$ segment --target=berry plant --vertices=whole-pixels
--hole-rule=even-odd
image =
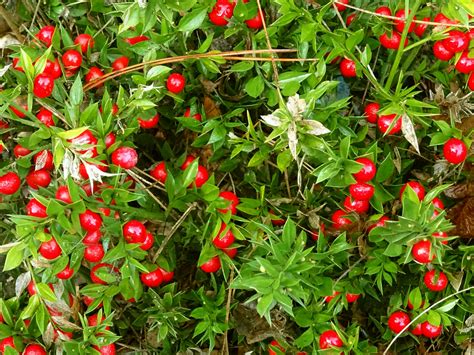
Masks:
[[[0,354],[280,354],[408,354],[423,353],[469,354],[473,351],[474,313],[474,204],[472,129],[474,125],[474,3],[470,0],[386,0],[205,0],[91,1],[19,0],[0,5],[0,19],[10,33],[1,35],[0,84],[0,258],[3,271],[0,290]]]

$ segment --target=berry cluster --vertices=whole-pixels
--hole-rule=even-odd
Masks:
[[[226,26],[229,22],[233,15],[236,2],[232,0],[217,0],[214,6],[211,11],[208,15],[210,20],[214,25],[219,26]],[[245,21],[246,24],[249,29],[254,29],[258,30],[263,28],[263,23],[265,15],[263,11],[259,11],[254,17]],[[243,0],[243,3],[247,3],[251,0]]]

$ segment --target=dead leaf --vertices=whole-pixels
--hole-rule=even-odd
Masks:
[[[315,120],[304,120],[300,122],[310,128],[310,130],[305,133],[317,136],[323,135],[326,134],[331,133],[331,131],[327,128],[320,122]]]
[[[30,272],[26,272],[21,274],[17,277],[15,284],[15,294],[17,298],[21,295],[31,281],[31,276]]]
[[[412,120],[406,114],[402,114],[402,132],[404,136],[410,144],[414,147],[418,154],[420,154],[418,141],[417,138],[414,126]]]
[[[262,115],[261,117],[265,124],[266,124],[273,127],[279,127],[282,123],[281,119],[276,115],[272,113],[273,114],[266,115]]]
[[[11,242],[13,243],[9,243],[4,245],[0,245],[0,254],[3,253],[7,252],[9,250],[13,247],[21,243],[19,242]]]
[[[290,114],[294,119],[295,120],[299,120],[302,118],[303,114],[306,110],[307,106],[306,102],[304,99],[300,99],[298,94],[296,94],[288,98],[287,105],[286,105],[288,110]]]
[[[0,38],[0,49],[4,49],[12,45],[19,45],[20,43],[16,38],[9,34],[6,35]]]
[[[214,100],[210,97],[208,96],[204,96],[203,103],[204,110],[206,114],[206,118],[209,119],[221,116],[222,114],[218,106]]]
[[[291,154],[296,161],[297,159],[297,149],[298,141],[297,134],[297,130],[295,122],[291,122],[289,126],[288,125],[287,136],[288,134],[289,147]]]

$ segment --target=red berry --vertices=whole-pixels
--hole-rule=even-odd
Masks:
[[[87,233],[82,242],[86,245],[91,245],[99,243],[102,236],[100,230],[95,230],[97,231],[89,232]]]
[[[432,236],[440,238],[447,238],[448,236],[446,232],[436,232],[432,234]],[[448,243],[448,241],[446,240],[442,240],[441,243],[445,245],[449,244]]]
[[[379,40],[382,46],[388,49],[391,49],[396,50],[400,47],[401,39],[402,39],[400,33],[396,32],[397,31],[393,31],[390,33],[386,33],[382,34],[379,38]],[[408,43],[408,40],[406,38],[405,45],[405,47]]]
[[[54,88],[54,79],[48,74],[40,74],[34,79],[33,88],[33,92],[37,98],[45,98],[50,96],[51,95]]]
[[[250,19],[245,21],[246,24],[248,28],[253,29],[259,30],[259,29],[263,28],[263,23],[265,15],[266,14],[262,11],[263,12],[258,11],[257,15],[254,17]]]
[[[433,46],[433,50],[434,56],[438,59],[442,61],[447,61],[451,60],[454,57],[455,53],[450,51],[444,46],[443,41],[437,41]]]
[[[439,336],[441,334],[442,330],[442,325],[436,326],[431,324],[427,321],[426,321],[421,324],[421,330],[423,335],[428,338],[435,338]]]
[[[341,229],[341,228],[351,224],[352,222],[351,220],[346,217],[348,213],[342,210],[338,210],[333,213],[331,219],[333,223],[333,227],[336,229]]]
[[[349,59],[345,58],[340,62],[340,69],[342,76],[346,77],[347,78],[356,77],[357,75],[355,62]]]
[[[400,191],[400,198],[402,198],[403,193],[408,185],[409,186],[410,186],[414,192],[415,192],[421,202],[423,199],[425,195],[425,190],[423,186],[423,185],[418,182],[414,181],[409,181],[403,185]]]
[[[414,30],[414,32],[417,36],[421,38],[424,34],[427,28],[428,28],[428,24],[424,24],[421,23],[417,24]],[[428,22],[430,22],[430,17],[427,17],[423,18],[423,21]]]
[[[17,173],[12,172],[8,172],[0,177],[0,194],[7,195],[11,195],[15,193],[19,190],[21,183],[21,181]]]
[[[161,268],[156,268],[155,270],[147,273],[141,273],[140,278],[142,282],[145,286],[152,287],[152,288],[160,286],[163,281],[163,275],[160,269]]]
[[[70,268],[70,267],[69,263],[63,270],[56,274],[57,278],[64,280],[70,279],[73,275],[74,273],[74,269]]]
[[[26,117],[26,114],[21,111],[13,106],[9,106],[9,107],[17,117],[22,118]],[[20,107],[25,111],[28,111],[28,105],[26,104],[19,103],[15,102],[16,105]],[[2,129],[4,129],[8,128],[8,123],[2,121]]]
[[[166,181],[167,177],[167,173],[166,166],[165,162],[161,162],[155,166],[150,172],[150,175],[156,179],[157,180],[164,184]]]
[[[284,353],[286,352],[284,348],[281,346],[277,340],[273,340],[270,342],[270,346],[268,350],[268,355],[277,355],[277,351],[276,353],[273,349],[277,349]]]
[[[94,66],[92,67],[91,67],[85,77],[85,82],[88,83],[96,80],[103,76],[104,76],[104,74],[102,70],[99,68]],[[102,84],[98,85],[101,86]]]
[[[82,62],[82,56],[78,51],[74,50],[67,50],[62,56],[62,61],[65,68],[65,69],[74,70],[78,69],[81,66]]]
[[[118,147],[112,154],[112,163],[124,169],[130,169],[136,166],[138,159],[138,155],[134,148],[128,147]]]
[[[336,331],[332,330],[327,330],[320,335],[319,342],[320,349],[324,350],[325,349],[336,347],[342,347],[343,343]]]
[[[469,52],[465,52],[464,51],[456,64],[455,68],[460,72],[465,74],[469,74],[474,71],[474,58],[470,57],[469,56]]]
[[[79,216],[81,227],[88,232],[93,232],[101,228],[102,223],[102,219],[100,215],[90,210],[86,210],[85,212],[80,214]]]
[[[46,63],[43,73],[46,74],[50,75],[54,80],[59,78],[61,75],[61,68],[59,62],[57,58],[56,57],[54,61],[47,60]]]
[[[431,251],[431,242],[427,240],[422,240],[413,245],[411,253],[414,260],[420,263],[428,263],[432,261],[435,257],[435,256]]]
[[[406,24],[406,19],[410,13],[410,9],[407,13],[407,17],[405,14],[405,9],[400,9],[402,10],[397,11],[394,17],[398,17],[400,19],[395,20],[395,28],[398,32],[402,33]],[[407,32],[412,33],[416,25],[416,23],[412,21]],[[412,19],[416,21],[416,16]]]
[[[7,337],[0,341],[0,353],[3,354],[6,350],[7,347],[12,347],[10,348],[16,349],[14,342],[14,338],[11,336]]]
[[[47,353],[44,347],[38,344],[30,344],[26,346],[22,354],[25,355],[46,355]]]
[[[349,27],[356,17],[356,13],[353,13],[347,17],[346,20],[346,26]]]
[[[198,165],[198,169],[197,174],[195,178],[195,182],[194,183],[197,188],[199,188],[205,183],[206,183],[209,177],[208,171],[207,170],[204,166]]]
[[[75,45],[79,45],[82,53],[86,53],[88,48],[91,48],[91,50],[94,46],[94,40],[91,35],[87,34],[80,34],[75,38],[74,43]]]
[[[184,89],[185,85],[185,77],[178,73],[172,73],[168,78],[166,83],[168,91],[169,91],[175,94],[179,94]]]
[[[389,7],[385,6],[381,6],[375,10],[375,13],[386,16],[391,16],[392,14],[392,13]]]
[[[84,251],[84,259],[92,263],[100,262],[103,258],[105,254],[102,244],[93,244],[87,246]]]
[[[221,264],[220,260],[218,256],[214,256],[206,262],[199,267],[205,272],[208,273],[213,273],[219,270],[221,266]]]
[[[457,24],[459,22],[455,20],[452,20],[447,17],[443,14],[442,13],[438,13],[435,17],[433,21],[434,22],[436,22],[445,25],[453,24]]]
[[[416,336],[418,336],[422,335],[422,324],[420,323],[418,323],[411,331],[412,334]]]
[[[355,294],[347,293],[345,296],[348,303],[352,303],[356,301],[360,298],[360,294]]]
[[[216,237],[214,238],[213,243],[216,248],[223,249],[227,248],[231,245],[232,245],[235,240],[235,236],[233,234],[231,229],[227,229],[229,230],[223,235],[222,235],[227,226],[223,221],[221,225],[220,229]]]
[[[219,198],[226,200],[226,202],[230,202],[229,203],[228,207],[222,209],[218,209],[219,212],[224,214],[228,212],[229,210],[234,216],[237,212],[236,206],[240,203],[238,198],[233,192],[229,191],[224,191],[219,194]]]
[[[116,348],[114,343],[110,343],[112,344],[101,346],[93,346],[94,349],[100,352],[101,355],[115,355],[116,353]]]
[[[443,151],[444,156],[449,163],[456,164],[462,163],[466,159],[468,151],[466,144],[463,141],[456,138],[451,138],[444,144]]]
[[[443,202],[440,198],[436,197],[431,201],[435,208],[442,210],[444,210],[445,207]]]
[[[42,242],[39,249],[39,253],[45,258],[49,260],[51,260],[55,259],[61,255],[62,251],[59,245],[54,238],[52,238],[48,241],[44,242]]]
[[[410,322],[410,318],[407,313],[406,313],[402,311],[397,311],[393,313],[389,316],[388,322],[388,326],[390,330],[397,334],[401,332]]]
[[[168,283],[172,281],[174,276],[174,272],[172,271],[168,271],[163,268],[159,267],[158,268],[161,272],[163,276],[163,281],[164,283]]]
[[[229,256],[229,258],[234,259],[238,252],[238,249],[236,248],[226,248],[228,249],[223,249],[223,252]]]
[[[474,91],[474,71],[469,75],[468,82],[468,86],[471,91]]]
[[[272,218],[271,221],[274,226],[283,226],[286,222],[286,220],[282,218]],[[275,213],[271,210],[270,209],[269,213],[274,216],[276,217]]]
[[[146,119],[138,118],[138,121],[141,128],[148,129],[155,128],[158,124],[160,116],[161,115],[157,114],[152,117],[148,119]]]
[[[126,223],[123,227],[122,232],[123,230],[123,235],[127,243],[142,243],[145,241],[147,232],[145,226],[140,222],[136,220],[130,220],[130,221]]]
[[[88,325],[90,327],[95,327],[102,324],[105,320],[105,316],[103,315],[99,318],[97,313],[95,314],[93,314],[87,317]],[[108,326],[106,326],[105,330],[109,330],[111,328]]]
[[[195,113],[192,117],[198,121],[202,121],[202,117],[200,113]],[[191,117],[191,109],[189,108],[187,108],[184,114],[184,117]]]
[[[364,111],[368,122],[372,123],[376,123],[378,118],[378,112],[380,108],[380,105],[377,103],[370,103],[365,107]]]
[[[377,222],[373,224],[368,227],[368,232],[369,232],[374,228],[378,227],[382,227],[386,224],[384,223],[390,219],[386,216],[381,216]]]
[[[49,171],[53,170],[54,166],[53,159],[53,155],[51,151],[47,150],[43,150],[34,155],[33,160],[35,164],[35,170],[44,169]]]
[[[114,60],[114,61],[111,65],[111,66],[115,72],[116,71],[121,70],[129,66],[129,58],[125,56],[121,56]]]
[[[358,163],[363,165],[360,171],[356,173],[353,174],[353,176],[357,182],[362,183],[360,182],[364,183],[367,182],[371,180],[375,177],[377,170],[375,165],[372,160],[368,158],[363,157],[361,158],[357,158],[355,161]]]
[[[46,207],[37,200],[33,198],[33,199],[30,200],[26,206],[26,211],[28,216],[31,216],[40,218],[44,218],[48,217],[47,213],[46,212]]]
[[[53,116],[52,112],[42,107],[36,115],[37,119],[48,127],[54,126],[55,124],[54,119],[53,121]]]
[[[145,240],[141,243],[140,248],[145,251],[151,249],[154,243],[154,237],[151,233],[147,232],[145,236]]]
[[[212,23],[217,26],[224,26],[228,24],[228,21],[233,15],[234,8],[236,4],[235,2],[231,2],[228,0],[218,0],[214,6],[209,14],[209,18]]]
[[[96,273],[99,269],[106,268],[109,270],[109,273],[113,272],[115,273],[119,273],[119,270],[111,265],[111,264],[104,263],[100,263],[96,265],[91,269],[90,275],[92,282],[98,284],[107,285],[108,283],[101,279],[96,275]]]
[[[448,51],[456,53],[465,51],[469,46],[469,37],[463,32],[457,30],[453,30],[451,31],[450,31],[447,38],[443,40],[443,44],[444,46]]]
[[[373,186],[365,183],[361,183],[359,182],[349,186],[349,191],[353,199],[358,200],[369,200],[373,197],[375,190]]]
[[[343,11],[348,8],[347,7],[346,4],[350,3],[349,2],[349,0],[338,0],[338,1],[339,2],[335,3],[335,5],[338,11]]]
[[[95,158],[98,154],[96,146],[98,142],[97,138],[94,135],[89,129],[87,129],[79,135],[73,138],[68,140],[74,147],[73,148],[77,150],[78,153],[83,154],[88,154]],[[85,149],[79,149],[84,146],[89,147]]]
[[[183,163],[180,168],[181,170],[185,170],[196,158],[194,156],[190,155],[188,155]]]
[[[368,200],[352,200],[350,196],[347,196],[343,204],[346,212],[366,213],[368,211],[370,206]]]
[[[30,187],[35,190],[39,189],[39,187],[46,187],[50,185],[51,179],[50,173],[46,170],[45,169],[41,169],[41,170],[34,171],[30,171],[26,177],[26,181],[29,187]]]
[[[424,276],[424,283],[427,288],[432,291],[438,292],[442,291],[447,287],[448,281],[446,275],[442,272],[437,273],[435,269],[430,271],[426,272]]]
[[[41,28],[37,34],[35,36],[48,47],[52,45],[52,39],[55,31],[55,27],[50,25],[49,26],[45,26]]]
[[[16,158],[19,158],[27,155],[31,153],[31,150],[27,149],[29,148],[24,147],[19,144],[17,144],[14,148],[13,152]]]
[[[401,131],[402,125],[402,121],[400,117],[397,119],[393,125],[392,130],[388,131],[390,126],[391,126],[397,115],[396,114],[392,114],[390,115],[386,115],[380,116],[377,123],[378,123],[378,127],[381,133],[386,134],[392,135],[397,133]]]
[[[67,186],[59,186],[56,192],[56,196],[55,194],[56,199],[65,202],[66,204],[70,204],[73,202],[69,192],[69,190]]]
[[[137,43],[149,40],[149,37],[148,37],[144,35],[140,35],[138,36],[127,38],[125,40],[128,44],[133,45],[137,44]]]
[[[12,67],[16,70],[22,72],[24,72],[24,69],[22,67],[18,66],[18,64],[20,59],[16,57],[12,59]]]
[[[116,139],[115,133],[111,132],[105,137],[105,144],[107,149],[115,143]]]
[[[336,296],[340,294],[341,293],[337,291],[333,291],[333,294],[329,296],[326,296],[324,299],[326,303],[330,303]]]

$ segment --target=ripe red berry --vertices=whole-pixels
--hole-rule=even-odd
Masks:
[[[146,119],[138,118],[138,122],[141,128],[148,129],[155,128],[158,124],[160,116],[161,115],[157,114],[152,117],[148,119]]]
[[[403,185],[400,191],[400,198],[402,198],[403,193],[408,185],[409,186],[410,186],[414,192],[415,192],[421,202],[423,199],[425,195],[425,190],[423,186],[423,185],[416,181],[409,181]]]
[[[165,270],[164,268],[158,267],[158,268],[161,272],[163,276],[163,281],[164,283],[168,283],[172,281],[174,276],[174,272],[172,270],[170,271]]]
[[[407,313],[406,313],[402,311],[397,311],[393,313],[389,316],[388,322],[388,326],[390,330],[397,334],[401,332],[410,322],[410,318]]]
[[[319,346],[321,350],[322,350],[335,347],[342,347],[343,343],[336,331],[332,330],[327,330],[320,335],[319,342]]]
[[[62,61],[65,68],[65,69],[74,70],[78,69],[81,66],[82,62],[82,56],[78,51],[74,50],[67,50],[62,56]]]
[[[96,80],[103,76],[104,76],[104,74],[102,70],[99,68],[94,66],[92,67],[91,67],[85,77],[85,82],[88,83],[92,81]],[[100,87],[103,84],[99,84]]]
[[[324,299],[326,303],[330,303],[336,296],[340,294],[340,292],[338,291],[333,291],[333,294],[329,296],[324,297]]]
[[[166,182],[167,176],[167,171],[165,162],[161,162],[155,166],[150,172],[150,175],[154,177],[157,180],[164,184]]]
[[[383,34],[379,37],[379,40],[382,46],[388,49],[391,49],[396,50],[400,47],[401,39],[402,39],[400,33],[396,32],[397,31],[392,31],[391,33],[387,33],[387,32]],[[406,38],[405,45],[405,47],[408,43],[408,40]]]
[[[336,210],[331,217],[331,219],[333,223],[333,227],[336,229],[340,229],[346,226],[351,224],[353,222],[348,218],[346,217],[348,213],[342,210]]]
[[[0,353],[3,354],[6,350],[7,347],[12,347],[10,348],[16,349],[14,342],[14,338],[11,336],[5,338],[0,341]]]
[[[192,117],[198,121],[202,121],[202,117],[200,113],[194,113]],[[184,115],[184,117],[191,117],[191,109],[188,107],[185,112]]]
[[[43,73],[46,74],[50,75],[54,80],[59,78],[61,75],[61,68],[59,62],[57,58],[56,57],[54,61],[47,60],[46,63]]]
[[[433,46],[433,53],[436,58],[442,61],[447,61],[451,60],[454,57],[455,53],[450,51],[444,46],[443,41],[437,41]]]
[[[344,57],[340,63],[340,69],[342,76],[346,77],[347,78],[356,77],[357,75],[355,62],[349,59],[345,58]]]
[[[238,198],[233,192],[229,191],[224,191],[219,194],[220,198],[225,200],[229,202],[229,203],[228,207],[222,209],[218,209],[219,212],[224,214],[228,212],[229,210],[234,216],[237,212],[236,206],[240,203]]]
[[[228,249],[223,249],[223,252],[229,256],[229,258],[234,259],[238,252],[238,249],[236,248],[226,248]]]
[[[9,107],[17,117],[22,118],[26,117],[26,114],[21,111],[13,106],[9,106]],[[20,107],[25,111],[28,111],[28,105],[24,103],[19,102],[15,102],[16,105]],[[2,129],[4,129],[8,128],[8,123],[2,121]],[[6,127],[3,127],[4,126]]]
[[[34,171],[30,171],[26,177],[26,181],[29,187],[30,187],[35,190],[39,189],[41,187],[46,187],[50,185],[51,179],[50,173],[46,170],[45,169],[41,169],[41,170]]]
[[[231,2],[228,0],[217,0],[216,3],[209,14],[209,18],[212,23],[217,26],[224,26],[228,24],[228,20],[233,16],[233,13],[236,2]]]
[[[150,249],[151,249],[154,243],[154,237],[152,233],[148,232],[147,232],[145,236],[145,239],[142,244],[141,242],[140,249],[146,251]]]
[[[135,149],[128,147],[119,147],[113,152],[111,157],[112,159],[112,163],[124,169],[131,169],[137,165],[138,159],[138,155]]]
[[[246,24],[248,28],[253,29],[259,30],[259,29],[263,28],[263,23],[265,15],[266,14],[262,11],[258,11],[257,15],[250,19],[245,21]]]
[[[471,91],[474,91],[474,71],[469,75],[468,82],[468,86]]]
[[[227,227],[227,225],[223,222],[222,221],[220,229],[216,237],[214,238],[213,243],[216,248],[223,249],[227,248],[231,246],[235,240],[235,237],[231,229],[228,229],[228,230],[224,235],[223,232]]]
[[[140,278],[142,282],[145,286],[152,287],[152,288],[160,286],[163,281],[163,275],[160,269],[161,268],[156,268],[155,270],[147,273],[141,273]]]
[[[432,261],[435,257],[435,256],[431,251],[431,242],[428,240],[422,240],[413,245],[411,253],[414,260],[420,263],[428,263]]]
[[[111,344],[100,346],[93,346],[94,349],[98,351],[102,355],[115,355],[116,353],[116,348],[114,343],[111,343]]]
[[[442,271],[436,272],[436,270],[432,270],[427,272],[426,272],[424,276],[424,283],[427,288],[432,291],[438,292],[442,291],[447,287],[448,281],[447,277],[446,276]]]
[[[349,186],[349,191],[353,199],[358,200],[369,200],[373,197],[375,190],[373,186],[365,183],[361,183],[359,182]]]
[[[115,72],[116,71],[121,70],[129,66],[129,58],[125,56],[121,56],[114,60],[114,61],[111,65],[111,66]]]
[[[90,276],[93,283],[105,285],[109,284],[97,276],[97,271],[103,271],[98,269],[104,269],[104,268],[108,269],[109,274],[110,273],[119,273],[119,271],[115,266],[114,268],[111,264],[105,263],[101,263],[97,264],[93,267],[92,268],[90,272]]]
[[[349,0],[338,0],[338,1],[339,2],[335,3],[335,5],[338,11],[343,11],[348,8],[347,7],[346,4],[350,3],[349,2]]]
[[[49,26],[45,26],[41,28],[37,34],[35,36],[48,47],[52,45],[52,39],[55,31],[55,27],[50,25]]]
[[[27,149],[29,148],[24,147],[19,144],[17,144],[14,148],[13,152],[16,158],[19,158],[27,155],[31,153],[31,150]]]
[[[463,32],[457,30],[453,30],[448,33],[448,37],[442,41],[445,48],[451,52],[457,53],[458,52],[462,52],[466,50],[469,46],[469,42],[470,40],[468,36]]]
[[[382,227],[386,224],[384,223],[390,219],[386,216],[383,216],[379,218],[379,220],[375,223],[371,225],[367,228],[369,233],[373,228],[379,227]]]
[[[98,314],[96,313],[97,314],[93,314],[87,317],[88,325],[90,327],[95,327],[102,324],[105,320],[105,316],[103,315],[99,318]],[[111,328],[108,326],[106,326],[105,330],[109,330]]]
[[[443,238],[443,239],[448,237],[447,233],[445,232],[436,232],[431,235],[438,238]],[[446,240],[442,240],[441,243],[445,245],[449,244],[448,243],[448,241]]]
[[[392,13],[389,7],[385,6],[381,6],[375,10],[375,13],[386,16],[391,16],[392,14]]]
[[[7,195],[11,195],[15,193],[19,190],[21,183],[21,181],[17,173],[12,172],[8,172],[0,177],[0,194]]]
[[[51,237],[50,241],[42,242],[39,249],[39,253],[45,258],[49,260],[51,260],[55,259],[61,255],[62,251],[59,245],[55,239]]]
[[[102,219],[100,215],[90,210],[86,210],[85,212],[80,214],[79,217],[81,226],[85,231],[89,232],[93,232],[101,228],[102,223]]]
[[[38,344],[30,344],[26,346],[22,354],[25,355],[46,355],[47,353],[44,347]]]
[[[416,336],[418,336],[422,335],[422,327],[421,323],[418,323],[411,331],[412,334]]]
[[[58,200],[65,202],[66,204],[70,204],[73,202],[69,192],[69,190],[67,186],[59,186],[56,192],[55,198]]]
[[[90,245],[97,244],[99,243],[102,236],[102,234],[99,229],[95,231],[91,232],[88,232],[82,241],[85,245]]]
[[[105,140],[105,144],[107,149],[115,143],[116,139],[115,133],[111,132],[110,133],[106,135]]]
[[[466,159],[468,151],[466,144],[462,140],[455,138],[450,138],[444,145],[443,149],[443,153],[445,158],[449,163],[456,164],[460,164]]]
[[[349,196],[347,196],[344,201],[343,205],[346,211],[351,212],[361,213],[365,213],[369,210],[370,206],[369,201],[367,200],[354,200]]]
[[[400,9],[402,10],[397,11],[394,17],[398,17],[400,19],[395,20],[395,28],[398,32],[402,33],[405,27],[406,23],[406,19],[410,13],[412,11],[408,10],[407,15],[406,17],[405,13],[405,9]],[[411,33],[415,29],[416,23],[412,21],[409,27],[408,32]],[[416,21],[416,16],[412,19]]]
[[[474,71],[474,57],[469,57],[469,53],[467,50],[465,53],[464,51],[456,64],[455,69],[464,74],[469,74]]]
[[[427,321],[426,321],[421,324],[421,330],[423,335],[428,338],[435,338],[439,336],[441,334],[442,330],[442,325],[436,326],[431,324]]]
[[[33,160],[35,164],[35,170],[44,169],[49,171],[53,170],[54,166],[53,159],[53,155],[51,151],[47,150],[43,150],[34,155]]]
[[[374,163],[371,159],[363,157],[361,158],[357,158],[355,161],[358,163],[363,165],[360,171],[356,173],[353,174],[353,176],[357,182],[362,183],[368,182],[368,181],[372,180],[375,176],[377,171],[376,167]]]
[[[56,274],[57,278],[64,280],[70,279],[73,275],[74,273],[74,269],[70,268],[70,267],[69,263],[63,270]]]
[[[455,24],[459,22],[455,20],[452,20],[444,15],[445,14],[439,13],[435,16],[435,17],[433,21],[444,25]]]
[[[53,119],[53,115],[51,111],[50,111],[45,108],[41,108],[37,114],[36,115],[37,119],[48,127],[54,126],[56,124],[55,123]]]
[[[356,13],[353,13],[349,15],[346,19],[346,26],[349,27],[353,21],[354,21],[356,17]]]
[[[168,78],[166,83],[168,91],[169,91],[175,94],[179,94],[184,89],[185,85],[185,80],[184,76],[178,73],[172,73]]]
[[[93,48],[95,43],[94,40],[91,35],[87,34],[80,34],[75,38],[74,43],[75,45],[79,45],[82,53],[86,53],[88,48]]]
[[[268,355],[277,355],[277,351],[276,353],[273,349],[277,349],[284,353],[286,352],[284,348],[281,346],[277,340],[273,340],[270,342],[270,346],[268,350]]]
[[[390,115],[384,115],[379,117],[377,124],[378,124],[378,128],[381,133],[386,134],[392,135],[397,133],[401,131],[402,125],[402,121],[400,117],[396,119],[395,123],[393,125],[392,130],[388,131],[390,126],[391,126],[397,115],[396,114],[392,114]]]
[[[96,145],[98,142],[97,138],[94,135],[89,129],[87,129],[77,136],[67,141],[72,144],[74,149],[81,154],[90,154],[92,158],[98,156]],[[88,147],[85,149],[80,149],[85,146]]]
[[[48,74],[46,74],[42,73],[44,74],[40,74],[34,79],[33,88],[33,92],[37,98],[44,98],[48,97],[52,94],[54,87],[54,79]]]
[[[359,294],[355,294],[347,293],[345,296],[348,303],[352,303],[356,301],[360,298],[361,295]]]
[[[200,165],[198,165],[198,169],[194,184],[197,188],[199,188],[205,183],[206,183],[209,177],[208,171],[207,170],[204,166]]]
[[[145,226],[140,222],[136,220],[130,220],[130,221],[126,223],[123,227],[122,232],[123,230],[123,235],[127,243],[142,243],[145,241],[147,232]]]
[[[93,244],[87,246],[84,251],[84,259],[92,263],[100,262],[103,258],[105,254],[105,252],[102,244]]]
[[[213,273],[219,270],[221,266],[221,264],[220,260],[218,256],[214,256],[206,262],[199,267],[205,272],[208,273]]]
[[[181,170],[185,170],[196,158],[194,156],[190,155],[188,155],[183,163],[180,168]]]
[[[134,45],[141,42],[148,41],[149,39],[150,38],[144,35],[139,35],[137,36],[124,39],[126,40],[124,41],[131,45]]]
[[[364,112],[368,122],[372,123],[376,123],[378,119],[378,112],[380,108],[380,106],[379,104],[374,102],[375,103],[370,103],[365,107]]]
[[[24,72],[24,69],[18,65],[20,59],[17,57],[16,57],[12,59],[12,67],[16,70],[20,72]]]
[[[416,24],[414,31],[415,35],[421,38],[424,34],[427,28],[428,28],[428,24],[418,23],[420,24]],[[430,17],[427,17],[423,18],[423,21],[428,22],[430,22]]]
[[[36,217],[40,218],[44,218],[48,217],[46,210],[46,207],[37,200],[33,198],[33,199],[30,200],[26,206],[26,211],[28,216]]]

